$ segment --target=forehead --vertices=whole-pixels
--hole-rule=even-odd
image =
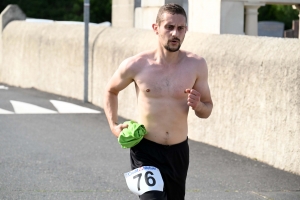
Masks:
[[[184,25],[185,27],[186,23],[186,19],[184,15],[178,14],[174,14],[174,15],[170,13],[166,12],[164,12],[161,16],[161,23],[162,25],[169,24]]]

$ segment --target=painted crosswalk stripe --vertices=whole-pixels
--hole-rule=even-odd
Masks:
[[[58,112],[52,110],[41,107],[31,104],[23,102],[18,101],[14,101],[12,100],[10,101],[13,107],[16,114],[54,114]]]
[[[0,84],[0,89],[8,90],[8,87],[1,85]]]
[[[84,107],[70,103],[61,101],[54,100],[50,100],[50,101],[53,105],[58,111],[60,113],[101,113],[101,112],[96,110]]]
[[[0,108],[0,114],[15,114],[13,112],[5,110]]]

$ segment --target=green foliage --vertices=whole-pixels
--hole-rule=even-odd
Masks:
[[[259,13],[258,17],[258,21],[279,21],[284,23],[285,25],[285,30],[293,28],[292,27],[292,21],[295,20],[299,19],[298,15],[299,13],[299,11],[292,8],[292,6],[284,5],[265,5],[267,6],[260,7],[258,11]]]
[[[4,10],[8,4],[17,4],[23,11],[27,17],[31,18],[48,19],[60,21],[83,21],[84,0],[24,0],[0,0],[0,11]],[[106,21],[111,21],[111,12],[112,0],[90,0],[90,22],[99,23]]]

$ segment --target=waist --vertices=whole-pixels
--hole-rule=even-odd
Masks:
[[[155,143],[163,145],[169,145],[167,146],[174,145],[184,142],[187,138],[187,134],[183,134],[165,133],[161,133],[155,132],[157,133],[149,132],[143,137],[146,139]]]
[[[161,144],[151,140],[147,139],[144,137],[139,144],[146,144],[150,146],[152,146],[158,148],[171,148],[169,147],[176,148],[180,148],[182,146],[186,146],[186,145],[188,142],[188,138],[187,136],[185,140],[178,143],[167,145],[169,144]]]

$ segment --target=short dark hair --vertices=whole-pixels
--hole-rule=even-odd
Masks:
[[[171,3],[167,4],[161,7],[158,12],[156,20],[157,25],[158,24],[160,24],[162,20],[161,21],[161,16],[166,12],[172,14],[172,15],[176,14],[180,14],[184,16],[186,18],[186,22],[187,22],[187,18],[185,10],[179,5],[174,3]]]

